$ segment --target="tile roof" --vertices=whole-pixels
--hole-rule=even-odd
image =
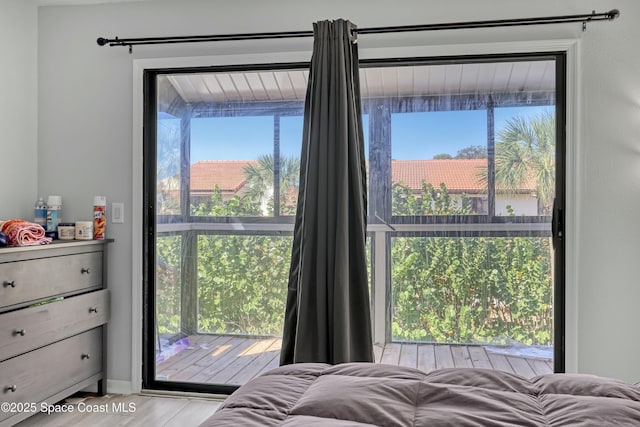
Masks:
[[[207,160],[194,163],[191,167],[191,175],[190,186],[191,192],[209,192],[217,185],[223,193],[236,193],[243,187],[246,181],[244,174],[245,167],[251,164],[257,164],[256,160]]]
[[[423,181],[437,188],[443,183],[451,193],[486,193],[486,184],[482,183],[483,170],[487,169],[487,159],[445,159],[441,160],[392,160],[392,182],[400,182],[407,186],[415,191],[420,191]],[[207,160],[194,163],[191,167],[191,192],[205,193],[210,191],[217,185],[224,194],[234,194],[241,190],[246,181],[244,177],[244,168],[248,165],[258,163],[254,160]],[[518,192],[535,192],[534,180],[530,180],[520,188]]]
[[[487,186],[480,181],[484,171],[487,167],[487,159],[479,159],[463,160],[457,159],[448,159],[444,160],[392,160],[392,182],[399,182],[414,190],[421,189],[423,181],[437,188],[444,183],[449,191],[456,193],[466,192],[471,193],[486,192]]]

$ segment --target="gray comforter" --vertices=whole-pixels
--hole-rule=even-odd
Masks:
[[[282,426],[336,427],[393,426],[480,426],[640,426],[640,387],[615,380],[590,375],[560,374],[544,375],[529,379],[500,371],[484,369],[445,369],[426,373],[412,369],[380,364],[354,363],[333,366],[322,364],[300,364],[280,367],[242,386],[224,402],[220,408],[203,426]]]

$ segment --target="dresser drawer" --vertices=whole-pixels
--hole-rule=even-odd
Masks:
[[[102,328],[98,328],[58,342],[29,353],[5,361],[0,363],[0,402],[38,403],[79,382],[87,379],[101,372],[102,364],[101,356],[102,334]],[[0,412],[0,421],[16,414]],[[52,404],[56,402],[46,402]]]
[[[109,290],[103,290],[66,298],[46,304],[13,311],[0,315],[0,361],[7,359],[104,324],[108,321],[109,313]]]
[[[0,264],[0,308],[25,303],[60,294],[71,293],[87,288],[98,287],[102,286],[102,252],[89,252],[77,254],[4,263]]]

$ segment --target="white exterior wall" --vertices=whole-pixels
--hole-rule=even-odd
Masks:
[[[495,205],[496,215],[508,216],[507,206],[511,206],[516,216],[521,215],[530,215],[534,216],[538,215],[538,203],[536,197],[529,195],[496,195]]]
[[[567,324],[567,366],[570,371],[589,372],[634,381],[640,381],[640,341],[639,278],[640,232],[637,219],[640,208],[640,58],[638,52],[640,4],[637,0],[561,2],[554,0],[494,0],[486,3],[475,0],[407,0],[399,4],[376,0],[306,2],[280,0],[154,1],[84,6],[40,7],[38,29],[38,193],[63,195],[65,220],[89,218],[93,195],[106,195],[109,202],[125,202],[125,224],[107,224],[107,236],[117,239],[110,249],[109,279],[112,292],[112,313],[109,334],[109,378],[114,383],[136,385],[138,368],[131,366],[132,337],[139,326],[139,307],[132,307],[132,291],[141,285],[132,272],[143,255],[132,251],[133,236],[140,237],[142,230],[132,228],[132,218],[140,224],[141,206],[132,206],[140,177],[133,175],[139,160],[132,152],[134,124],[132,100],[140,97],[134,92],[133,67],[136,59],[264,53],[266,60],[276,60],[278,52],[310,50],[311,40],[280,40],[134,48],[132,56],[123,48],[97,47],[96,37],[122,37],[310,30],[315,20],[346,17],[361,27],[464,21],[601,12],[617,6],[622,16],[615,22],[591,23],[583,34],[579,24],[439,32],[424,34],[362,36],[358,43],[363,53],[366,49],[388,47],[390,56],[401,46],[448,45],[456,52],[456,45],[567,39],[578,40],[576,67],[572,76],[572,114],[568,185]],[[33,159],[34,93],[11,92],[11,102],[18,102],[28,114],[11,126],[11,139],[28,141],[26,147],[14,151],[21,160]],[[33,175],[11,165],[4,179],[26,178],[29,202],[36,196],[33,184],[28,183]],[[31,72],[36,63],[28,54],[14,53],[13,59]],[[14,192],[6,198],[13,204],[24,197]],[[85,161],[80,167],[67,153],[72,152]],[[34,79],[20,75],[23,90]],[[12,24],[14,30],[21,31],[20,25]]]

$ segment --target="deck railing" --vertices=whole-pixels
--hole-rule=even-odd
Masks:
[[[390,242],[393,238],[406,236],[424,239],[441,236],[456,236],[443,238],[459,239],[488,238],[502,238],[512,235],[514,239],[531,236],[547,244],[550,235],[549,224],[545,222],[506,222],[502,223],[444,224],[369,224],[368,229],[371,261],[370,266],[373,334],[375,342],[382,345],[397,340],[392,327],[398,307],[393,305],[402,302],[392,300],[394,293],[391,282]],[[208,236],[257,236],[288,237],[293,233],[293,224],[255,223],[175,223],[157,224],[157,239],[172,236],[180,240],[179,253],[171,255],[176,265],[172,266],[174,286],[179,286],[178,292],[174,289],[172,322],[174,331],[189,335],[204,332],[222,333],[229,332],[222,329],[212,329],[203,323],[198,311],[203,309],[203,302],[198,289],[199,283],[207,273],[199,272],[198,259],[204,255],[199,253],[198,239]],[[484,317],[498,321],[501,314],[496,306],[485,308],[489,310]],[[171,309],[163,304],[170,304],[156,299],[156,309],[159,316]],[[273,332],[243,331],[245,335],[279,335]],[[552,325],[542,322],[532,327],[547,329],[550,338]],[[288,271],[288,259],[281,259],[280,270]],[[281,295],[286,295],[286,277],[280,277],[284,291]],[[547,290],[549,294],[547,314],[551,311],[551,291]],[[478,308],[477,296],[475,301],[468,301],[469,305],[474,304]],[[542,316],[534,314],[529,317],[538,320]],[[547,258],[546,263],[551,264],[551,260]],[[267,265],[268,269],[276,265]],[[544,278],[550,282],[551,277]],[[451,341],[445,337],[444,342]]]

